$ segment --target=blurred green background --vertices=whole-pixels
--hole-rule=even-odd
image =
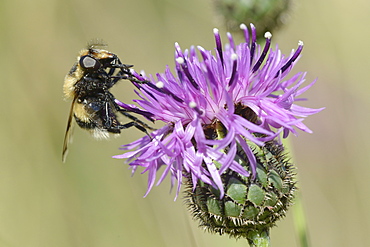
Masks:
[[[142,133],[134,129],[124,132],[120,138],[109,141],[95,141],[84,131],[76,128],[66,165],[61,163],[62,145],[70,103],[63,101],[62,88],[64,77],[74,63],[77,53],[91,38],[103,38],[109,45],[109,49],[118,55],[124,63],[133,64],[137,70],[145,69],[147,74],[164,71],[166,63],[173,67],[174,42],[179,42],[183,49],[196,44],[212,50],[214,46],[212,27],[218,27],[225,41],[225,29],[215,21],[210,0],[158,0],[136,1],[40,0],[26,1],[0,1],[0,48],[1,114],[0,163],[0,247],[49,247],[188,246],[247,246],[244,240],[236,241],[225,236],[212,235],[203,231],[190,219],[181,199],[173,201],[174,193],[169,194],[169,180],[153,189],[147,198],[142,198],[146,190],[146,175],[137,174],[133,177],[121,160],[114,160],[109,157],[120,153],[118,147],[139,137]],[[299,133],[299,138],[291,137],[294,161],[298,166],[300,192],[302,196],[312,246],[368,246],[370,241],[369,151],[370,145],[369,139],[370,83],[368,77],[370,52],[368,46],[370,42],[369,21],[370,1],[360,0],[355,4],[342,0],[297,1],[287,26],[273,33],[273,44],[278,43],[284,54],[297,47],[298,39],[305,42],[303,56],[294,71],[308,71],[307,82],[318,78],[317,84],[304,95],[311,100],[303,105],[317,108],[325,106],[326,110],[307,119],[305,123],[313,130],[314,134]],[[271,232],[272,246],[299,246],[294,230],[292,211]],[[135,97],[130,84],[122,82],[113,89],[117,99],[128,102]]]

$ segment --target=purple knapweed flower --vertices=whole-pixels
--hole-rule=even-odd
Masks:
[[[113,157],[121,159],[126,158],[134,173],[139,166],[144,168],[143,173],[148,172],[148,186],[146,196],[153,186],[161,167],[164,167],[158,180],[158,184],[162,182],[166,176],[170,173],[172,186],[177,181],[177,196],[184,176],[191,180],[194,187],[201,181],[212,186],[220,191],[220,196],[223,197],[224,193],[221,174],[230,169],[244,176],[250,176],[249,172],[235,159],[237,150],[242,150],[254,178],[256,171],[256,159],[250,144],[261,146],[266,142],[276,139],[281,132],[284,138],[290,133],[296,134],[296,129],[312,133],[302,122],[304,117],[318,112],[323,109],[312,109],[299,106],[294,103],[302,99],[297,97],[311,87],[314,82],[302,88],[299,87],[304,83],[306,73],[298,73],[288,78],[288,74],[298,59],[304,44],[299,42],[297,50],[293,50],[289,56],[284,56],[278,48],[270,49],[271,35],[268,31],[265,35],[266,41],[263,48],[256,43],[256,29],[251,24],[251,36],[245,24],[240,26],[244,32],[245,42],[235,45],[232,35],[228,34],[229,43],[223,47],[218,30],[214,29],[216,44],[215,54],[199,46],[197,46],[201,59],[197,56],[196,48],[192,47],[188,50],[182,51],[176,42],[175,47],[176,75],[167,67],[165,72],[148,78],[132,71],[138,80],[148,82],[141,84],[133,82],[137,87],[140,100],[134,100],[142,109],[142,113],[148,112],[152,119],[166,123],[163,127],[138,140],[123,146],[121,149],[129,152]],[[131,110],[136,107],[117,102],[123,108]]]

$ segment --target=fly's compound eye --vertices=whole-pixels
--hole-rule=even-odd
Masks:
[[[94,70],[98,70],[101,66],[100,62],[92,57],[87,55],[86,56],[82,56],[79,61],[80,66],[85,69]]]

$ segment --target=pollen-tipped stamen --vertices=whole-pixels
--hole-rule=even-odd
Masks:
[[[240,25],[240,29],[243,30],[245,40],[247,45],[249,46],[250,39],[249,32],[247,26],[243,23],[241,24]]]
[[[194,109],[197,113],[197,114],[201,116],[203,113],[203,111],[199,109],[196,102],[192,101],[188,103],[188,106],[192,109]]]
[[[223,53],[222,49],[222,45],[221,38],[219,34],[219,30],[216,28],[213,29],[215,39],[216,47],[217,51],[221,61],[221,63],[224,67]]]
[[[302,51],[303,49],[303,42],[301,41],[298,42],[298,47],[296,51],[293,55],[288,61],[285,65],[282,66],[280,70],[276,73],[275,78],[286,71],[298,57]]]
[[[230,79],[229,82],[229,86],[233,86],[232,85],[236,79],[237,69],[237,61],[238,57],[237,54],[233,53],[231,56],[231,59],[233,62],[232,74]]]
[[[234,40],[231,33],[229,32],[227,32],[227,36],[229,41],[230,48],[235,51],[236,46],[235,45]]]
[[[187,64],[186,60],[184,57],[184,61],[181,65],[181,69],[182,68],[186,76],[195,89],[199,90],[199,86],[192,76],[189,70],[189,68]]]
[[[271,40],[272,34],[270,32],[266,32],[265,35],[266,41],[263,52],[262,53],[260,57],[254,66],[252,70],[253,74],[255,72],[259,69],[267,54],[271,44]]]
[[[250,46],[250,65],[252,65],[254,54],[257,42],[256,28],[255,27],[253,24],[250,24],[251,30],[252,38]]]

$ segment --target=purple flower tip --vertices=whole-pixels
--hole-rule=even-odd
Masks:
[[[122,107],[143,115],[151,120],[162,121],[165,126],[142,138],[121,148],[127,152],[113,158],[127,158],[130,166],[136,171],[137,167],[143,167],[148,174],[148,193],[157,181],[158,185],[170,173],[172,186],[176,184],[178,195],[184,175],[191,180],[194,187],[200,181],[218,188],[222,197],[224,193],[221,174],[230,169],[244,176],[251,176],[235,158],[237,152],[243,152],[254,176],[256,172],[256,160],[250,147],[256,145],[263,146],[265,142],[275,139],[282,133],[285,138],[290,133],[296,134],[296,128],[311,134],[311,130],[302,123],[303,118],[316,113],[323,109],[312,109],[299,106],[295,104],[301,94],[312,86],[314,82],[300,89],[305,79],[305,72],[288,77],[290,71],[299,58],[303,48],[303,43],[299,42],[298,48],[288,56],[283,56],[278,48],[270,49],[272,33],[265,33],[266,42],[262,49],[256,42],[256,28],[251,24],[250,33],[243,23],[240,28],[244,31],[245,41],[235,47],[232,37],[228,35],[230,44],[223,46],[218,30],[214,29],[216,45],[215,54],[201,47],[196,47],[202,59],[197,56],[195,47],[182,51],[179,44],[175,44],[176,74],[172,73],[168,67],[164,72],[147,78],[134,73],[139,80],[147,80],[148,84],[140,84],[138,93],[141,99],[135,101],[142,109],[120,103]]]

